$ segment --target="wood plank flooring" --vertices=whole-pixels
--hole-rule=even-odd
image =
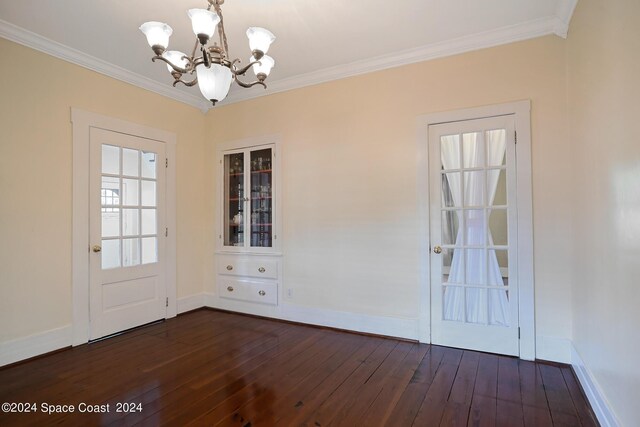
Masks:
[[[0,370],[0,402],[35,403],[36,412],[19,414],[0,412],[0,426],[78,425],[205,426],[467,426],[597,426],[597,421],[570,367],[565,365],[527,362],[509,357],[348,333],[210,310],[200,310],[160,323],[143,327],[109,339],[63,351]],[[74,405],[74,413],[43,413],[46,405]],[[102,405],[102,413],[80,413],[81,404]],[[118,404],[133,404],[130,412],[117,412]]]

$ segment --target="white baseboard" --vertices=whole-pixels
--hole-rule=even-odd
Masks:
[[[205,294],[205,305],[209,307],[246,313],[313,325],[329,327],[353,331],[415,340],[419,339],[418,318],[403,318],[371,315],[348,312],[282,303],[277,306],[255,304],[221,298],[214,294]]]
[[[10,341],[0,343],[0,366],[6,365],[37,356],[72,345],[72,327],[70,325],[62,327]]]
[[[179,298],[177,300],[177,314],[179,314],[200,308],[205,307],[205,294],[201,293],[202,294],[196,294],[185,297]]]
[[[597,382],[575,348],[572,343],[571,348],[571,362],[578,379],[581,384],[587,398],[594,411],[599,422],[604,427],[617,427],[620,425],[605,396]]]
[[[540,335],[536,335],[536,359],[569,364],[571,363],[571,349],[572,345],[570,340],[565,338]]]

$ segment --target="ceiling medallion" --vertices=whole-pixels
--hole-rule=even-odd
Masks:
[[[241,62],[239,59],[229,60],[227,38],[225,33],[221,6],[225,0],[207,0],[209,4],[207,9],[190,9],[187,13],[191,20],[193,31],[197,38],[190,56],[182,52],[174,50],[167,50],[169,39],[173,31],[169,25],[159,22],[146,22],[140,27],[155,55],[151,61],[161,60],[166,63],[169,71],[174,78],[173,87],[180,83],[191,87],[197,84],[203,96],[214,104],[226,98],[233,81],[245,89],[259,84],[266,89],[265,81],[275,63],[274,59],[266,54],[275,37],[270,31],[259,27],[251,27],[246,31],[252,55],[247,65],[241,68],[236,65]],[[257,78],[255,82],[247,83],[240,80],[251,67]],[[212,45],[207,45],[215,33],[216,27],[220,43],[214,41]],[[189,81],[182,80],[184,75],[193,75],[195,71],[195,77]]]

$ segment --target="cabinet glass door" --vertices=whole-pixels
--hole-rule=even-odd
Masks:
[[[250,247],[272,247],[273,227],[273,181],[272,158],[272,148],[266,148],[250,151],[250,163],[251,167],[250,180],[251,195],[250,212]]]
[[[245,170],[244,153],[241,152],[224,155],[224,211],[224,246],[245,246],[244,219],[245,193],[244,195],[245,179]]]

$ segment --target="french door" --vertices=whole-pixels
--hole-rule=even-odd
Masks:
[[[165,144],[157,141],[97,128],[90,128],[90,179],[89,214],[90,238],[90,339],[95,339],[166,317],[165,246]]]
[[[430,239],[431,327],[432,343],[442,345],[510,355],[519,355],[517,248],[516,174],[515,129],[513,114],[495,117],[447,123],[429,126]]]

